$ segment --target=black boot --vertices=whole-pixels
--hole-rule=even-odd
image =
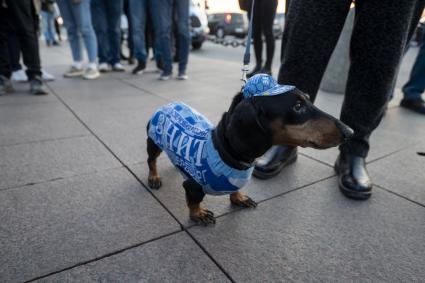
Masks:
[[[410,110],[421,114],[425,114],[425,102],[423,99],[419,98],[417,99],[402,99],[400,105],[402,107]]]
[[[355,199],[362,200],[368,199],[371,195],[372,186],[373,186],[366,168],[365,158],[363,157],[345,153],[340,153],[336,161],[335,166],[335,170],[338,175],[339,187],[342,193],[347,197]]]
[[[254,69],[250,72],[247,75],[248,79],[249,78],[259,73],[260,73],[261,69],[261,65],[256,65]]]
[[[274,146],[257,160],[253,173],[254,176],[260,179],[267,179],[272,177],[276,175],[282,171],[284,167],[294,162],[297,158],[297,147],[281,146]]]

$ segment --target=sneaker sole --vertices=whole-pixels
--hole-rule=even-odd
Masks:
[[[88,80],[92,80],[96,79],[100,77],[100,75],[96,75],[92,76],[83,76],[83,79]]]

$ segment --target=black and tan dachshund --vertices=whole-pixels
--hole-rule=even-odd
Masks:
[[[161,185],[161,179],[157,168],[156,161],[162,150],[166,151],[171,161],[182,173],[185,179],[183,186],[186,193],[186,197],[190,218],[196,222],[205,224],[216,223],[212,212],[201,207],[201,203],[206,193],[215,195],[224,194],[230,194],[231,203],[243,207],[255,207],[256,203],[249,197],[238,191],[249,179],[252,173],[253,165],[256,158],[262,155],[273,145],[288,145],[324,149],[339,145],[352,135],[353,131],[337,119],[315,107],[309,100],[309,96],[295,88],[282,95],[264,96],[245,98],[242,92],[238,93],[234,98],[228,111],[224,113],[218,125],[214,127],[200,114],[188,106],[182,103],[172,103],[161,108],[154,114],[148,124],[148,133],[147,146],[149,171],[148,184],[151,189],[158,189]]]

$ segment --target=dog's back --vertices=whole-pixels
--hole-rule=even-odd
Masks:
[[[166,152],[171,161],[182,173],[186,178],[192,178],[203,187],[204,191],[209,194],[227,194],[238,190],[247,183],[250,177],[252,170],[237,170],[228,166],[222,161],[218,152],[214,147],[211,136],[212,131],[214,127],[206,118],[195,110],[183,103],[173,102],[158,109],[151,118],[148,128],[148,135],[159,148]]]

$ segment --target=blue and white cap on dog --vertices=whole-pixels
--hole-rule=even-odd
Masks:
[[[245,85],[243,90],[243,94],[244,98],[249,98],[257,96],[273,96],[283,94],[291,91],[295,89],[295,86],[289,85],[281,85],[276,82],[270,75],[264,74],[256,74],[249,79]]]

